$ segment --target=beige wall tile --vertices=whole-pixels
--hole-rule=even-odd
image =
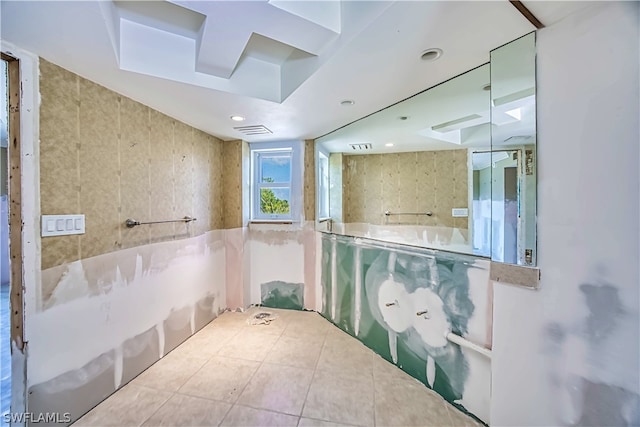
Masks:
[[[223,143],[223,157],[224,161],[223,170],[224,223],[225,229],[242,227],[242,141],[237,140],[235,141],[227,141]]]
[[[444,150],[435,152],[435,164],[436,168],[435,172],[436,200],[436,207],[434,211],[437,226],[454,227],[453,220],[451,216],[451,210],[454,206],[453,199],[453,195],[455,187],[454,176],[452,169],[453,161],[453,154],[451,150]]]
[[[66,263],[76,261],[80,259],[80,236],[76,235],[72,235],[70,236],[46,237],[42,239],[41,267],[43,270],[52,267]]]
[[[386,219],[383,213],[386,209],[392,212],[434,212],[435,216],[390,216],[387,223],[398,224],[438,225],[452,227],[467,228],[467,218],[453,219],[450,212],[453,207],[467,207],[468,201],[467,150],[448,150],[447,151],[360,155],[345,155],[343,174],[344,222],[365,222],[375,224],[384,224]]]
[[[79,141],[79,122],[78,77],[43,59],[40,64],[44,77],[40,79],[40,85],[42,105],[40,113],[40,154],[41,164],[40,175],[41,209],[42,214],[64,214],[79,213],[78,145]],[[78,260],[80,256],[79,251],[79,236],[65,236],[54,238],[43,238],[42,243],[42,268],[48,268],[63,263]]]
[[[305,220],[310,221],[315,220],[316,200],[316,193],[315,154],[315,142],[312,140],[307,140],[306,139],[304,149],[304,214]]]
[[[436,203],[436,189],[432,184],[435,179],[435,152],[426,151],[417,153],[417,175],[418,189],[417,212],[434,212]],[[434,216],[419,216],[418,225],[427,225],[432,226],[436,225],[436,220]]]
[[[80,236],[81,257],[86,258],[119,249],[121,242],[119,216],[120,183],[119,148],[119,118],[120,96],[103,87],[84,79],[80,79],[80,210],[85,216],[85,234]]]
[[[343,181],[344,189],[344,199],[347,207],[344,212],[345,218],[345,222],[362,222],[366,212],[364,204],[365,198],[365,194],[364,190],[366,182],[365,163],[365,157],[357,155],[355,156],[345,156],[343,165],[345,169]]]
[[[383,159],[381,155],[365,156],[364,161],[365,177],[366,181],[364,184],[364,198],[365,222],[377,223],[383,218],[384,206],[382,198],[382,187],[383,183],[382,168],[382,161]]]
[[[398,154],[398,186],[396,191],[398,192],[398,209],[400,212],[411,213],[417,212],[417,154],[413,152],[411,153],[402,153]],[[401,216],[400,219],[405,223],[415,224],[419,216]]]
[[[42,59],[40,65],[41,114],[40,133],[41,210],[43,214],[85,213],[86,234],[78,236],[49,237],[42,240],[42,269],[128,247],[200,234],[212,229],[223,227],[224,204],[223,189],[224,159],[223,142],[213,137],[87,80]],[[127,218],[148,221],[176,219],[186,215],[196,216],[198,221],[188,226],[172,223],[148,225],[128,229],[123,225]],[[239,187],[241,179],[240,172],[233,178]]]
[[[167,219],[176,219],[174,188],[174,141],[173,136],[175,120],[152,109],[150,115],[150,183],[150,204],[147,218],[156,220]],[[174,239],[176,223],[148,225],[151,242]]]
[[[214,137],[210,136],[211,150],[209,151],[211,166],[211,197],[212,202],[211,215],[211,229],[221,229],[225,227],[224,222],[224,196],[223,191],[224,169],[223,146],[224,142]]]
[[[194,130],[193,137],[193,174],[192,183],[193,187],[192,198],[193,211],[190,215],[194,216],[198,220],[192,224],[196,234],[201,234],[211,229],[211,209],[212,205],[211,192],[211,164],[209,152],[211,148],[211,144],[206,133],[198,130]]]
[[[147,221],[154,218],[150,218],[150,167],[149,163],[150,147],[150,111],[148,107],[127,98],[121,98],[120,107],[120,137],[119,141],[120,169],[120,211],[119,222],[121,226],[129,217],[142,221]],[[150,233],[150,228],[141,226],[130,229],[122,228],[121,235],[122,248],[133,247],[149,243]]]
[[[398,180],[398,154],[384,155],[382,162],[382,199],[384,207],[384,210],[389,210],[392,212],[398,212],[399,207]]]
[[[79,106],[78,83],[79,77],[45,60],[40,60],[40,67],[41,71],[40,86],[41,99],[40,122],[40,130],[45,137],[59,140],[68,138],[72,136],[77,140],[78,132],[78,110]]]
[[[174,130],[174,143],[175,151],[174,155],[175,211],[176,215],[175,219],[187,216],[194,216],[194,211],[192,190],[194,186],[194,172],[193,135],[194,129],[181,122],[176,122]],[[176,237],[183,238],[193,234],[194,223],[186,224],[176,223]]]

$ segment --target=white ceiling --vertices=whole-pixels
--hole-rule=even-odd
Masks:
[[[535,29],[508,1],[409,1],[403,2],[365,1],[176,1],[172,2],[54,1],[4,1],[0,3],[2,42],[7,41],[93,81],[225,140],[244,139],[249,142],[315,138],[488,61],[490,50]],[[542,21],[558,21],[589,2],[527,2]],[[241,125],[265,125],[273,134],[246,136],[232,128]],[[423,50],[439,47],[445,52],[437,62],[426,62],[419,59]],[[239,124],[230,120],[231,115],[243,115],[247,120]],[[355,105],[344,107],[339,102],[345,99],[354,99]]]
[[[370,154],[460,149],[489,150],[498,146],[502,148],[535,143],[536,128],[535,101],[535,33],[530,33],[491,51],[490,62],[446,81],[407,99],[336,130],[317,139],[323,149],[329,152],[340,152],[350,154]]]
[[[343,152],[349,154],[371,154],[396,152],[427,151],[483,147],[490,150],[491,136],[489,131],[490,113],[490,92],[483,89],[490,81],[489,63],[475,69],[392,106],[335,131],[318,139],[324,149],[330,152]],[[362,144],[369,143],[373,147],[362,151],[352,149],[349,144]]]

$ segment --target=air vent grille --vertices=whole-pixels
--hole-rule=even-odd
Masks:
[[[264,125],[248,125],[244,126],[234,127],[234,129],[245,135],[252,135],[269,134],[274,133]]]
[[[368,150],[372,149],[372,144],[370,143],[356,143],[352,144],[349,144],[349,145],[352,149],[353,150],[357,151]]]

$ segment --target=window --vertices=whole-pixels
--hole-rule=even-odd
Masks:
[[[299,197],[298,193],[300,172],[298,162],[298,154],[297,145],[293,143],[257,143],[251,145],[252,162],[251,166],[252,180],[252,220],[276,220],[292,221],[298,217]]]
[[[322,220],[330,218],[329,201],[329,158],[327,153],[319,150],[318,153],[318,170],[317,168],[318,176],[317,178],[318,186],[317,202],[318,206],[318,219]]]

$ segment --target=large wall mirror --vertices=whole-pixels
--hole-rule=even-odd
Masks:
[[[524,78],[509,83],[515,74],[523,70],[520,47],[511,50],[509,44],[491,52],[491,60],[505,64],[487,63],[317,139],[316,143],[317,175],[317,227],[321,231],[495,258],[502,262],[518,262],[519,252],[525,253],[530,244],[529,236],[520,238],[528,223],[523,220],[514,222],[510,214],[514,207],[512,200],[516,197],[516,214],[522,215],[531,203],[535,213],[535,200],[527,204],[517,200],[519,196],[535,197],[535,190],[523,193],[531,175],[524,176],[527,166],[527,156],[535,139],[535,115],[532,122],[528,114],[535,105],[535,88],[532,96],[522,85],[531,81]],[[516,195],[511,194],[512,168],[516,164]],[[517,70],[499,72],[495,66],[511,67],[515,63]],[[501,185],[500,202],[496,197]],[[534,136],[524,139],[525,134]]]
[[[490,171],[492,178],[492,231],[491,256],[492,260],[507,263],[526,265],[536,265],[536,118],[535,33],[531,33],[491,52],[491,84],[492,162]]]

